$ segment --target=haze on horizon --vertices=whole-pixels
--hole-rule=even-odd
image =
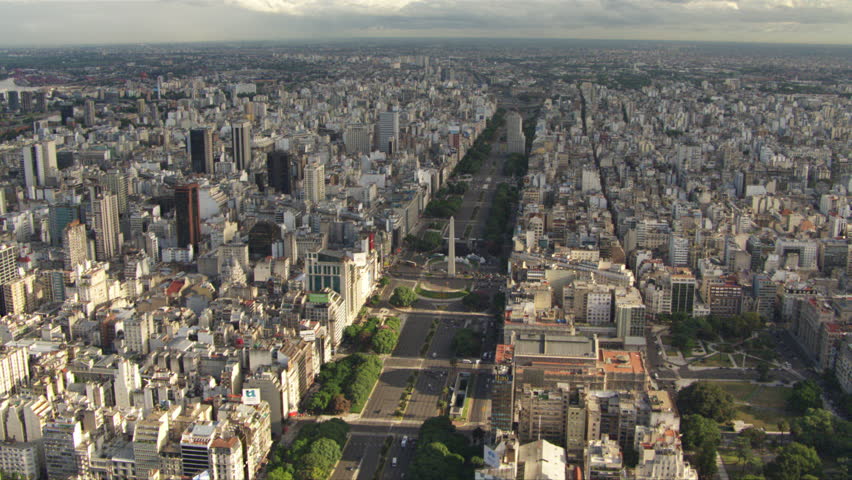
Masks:
[[[421,37],[560,38],[716,41],[820,44],[852,44],[852,2],[848,0],[96,0],[0,0],[0,47],[55,45],[261,40],[319,40],[360,37]]]

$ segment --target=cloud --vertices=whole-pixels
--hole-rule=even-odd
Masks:
[[[297,38],[314,40],[336,37],[381,36],[435,36],[609,38],[850,43],[852,27],[852,0],[97,0],[0,0],[0,44],[18,44],[26,42],[87,41],[135,42]]]

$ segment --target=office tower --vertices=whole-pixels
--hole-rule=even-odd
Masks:
[[[694,276],[688,269],[684,269],[684,271],[668,275],[668,281],[671,294],[671,313],[685,313],[692,316],[694,305],[694,301],[696,290],[696,280]]]
[[[344,134],[344,145],[348,154],[365,153],[370,153],[370,133],[368,127],[362,124],[351,124],[346,127]]]
[[[192,129],[190,133],[188,146],[190,151],[191,166],[193,173],[203,173],[210,174],[214,173],[214,167],[212,130],[208,128],[200,128],[198,129]]]
[[[80,205],[64,204],[57,204],[49,206],[49,228],[51,244],[55,246],[63,245],[63,234],[65,227],[74,221],[82,219]]]
[[[74,220],[64,228],[62,236],[62,244],[64,252],[64,268],[67,270],[74,270],[77,265],[85,264],[88,259],[88,242],[85,225],[79,222],[79,220]]]
[[[55,142],[51,140],[30,145],[23,148],[23,158],[22,169],[24,173],[24,184],[29,195],[35,186],[44,186],[48,177],[55,174],[58,169]]]
[[[29,112],[33,111],[33,92],[29,91],[22,91],[21,94],[21,110],[24,112]]]
[[[454,218],[452,215],[449,221],[448,255],[448,267],[447,265],[448,276],[453,277],[455,276],[456,271],[455,244],[455,235]]]
[[[202,472],[210,470],[209,451],[217,432],[215,423],[197,423],[190,426],[183,434],[181,438],[180,446],[182,469],[182,474],[187,477],[192,477]]]
[[[512,153],[525,154],[526,140],[525,135],[523,132],[523,120],[520,114],[514,111],[508,113],[506,116],[507,140],[507,152]]]
[[[391,154],[395,153],[395,148],[399,140],[399,112],[395,111],[379,112],[379,150],[384,153]]]
[[[246,121],[232,123],[231,131],[232,135],[232,156],[233,160],[236,165],[237,170],[246,170],[250,167],[252,158],[251,151],[251,141],[252,139],[251,124]]]
[[[103,181],[109,192],[116,195],[118,204],[118,211],[120,215],[126,214],[128,206],[128,180],[126,174],[116,169],[109,171],[104,177]]]
[[[269,187],[278,192],[292,195],[294,190],[293,185],[293,167],[295,163],[288,152],[277,150],[267,154],[267,179]]]
[[[175,188],[175,212],[178,246],[182,248],[192,245],[195,253],[197,254],[201,236],[199,197],[199,184],[187,184]]]
[[[34,107],[35,111],[43,113],[47,111],[47,94],[44,92],[35,92],[33,97],[34,101]]]
[[[74,119],[74,104],[64,104],[59,107],[61,121],[62,125],[67,125],[69,118],[72,122]]]
[[[14,111],[20,109],[20,95],[18,91],[7,91],[7,101],[9,110]]]
[[[18,249],[17,245],[0,245],[0,285],[6,284],[18,278],[17,257],[18,259]]]
[[[118,202],[116,194],[105,193],[101,193],[94,196],[91,201],[93,219],[92,223],[96,241],[96,259],[99,261],[110,261],[116,258],[120,254],[121,246],[121,240],[119,226]]]
[[[322,164],[314,162],[308,165],[305,169],[305,201],[312,204],[316,204],[325,199],[325,188],[324,167]]]
[[[96,122],[96,113],[94,100],[90,99],[86,99],[84,106],[84,121],[87,126],[93,126]]]

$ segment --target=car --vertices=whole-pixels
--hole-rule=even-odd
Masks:
[[[472,364],[473,362],[469,359],[464,359],[460,361],[462,362],[460,363],[467,364]]]
[[[397,467],[398,461],[397,457],[393,457],[392,460],[392,467]]]
[[[407,434],[405,437],[404,435],[401,441],[401,447],[404,448],[405,448],[408,442],[408,439]]]

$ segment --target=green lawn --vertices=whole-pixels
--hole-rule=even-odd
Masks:
[[[419,295],[427,298],[438,299],[453,299],[462,298],[466,296],[469,292],[465,290],[459,291],[437,291],[425,289],[419,286],[418,286],[415,291]]]
[[[794,416],[786,411],[786,399],[791,389],[784,387],[775,387],[753,384],[748,382],[727,381],[723,382],[713,382],[732,395],[737,405],[736,419],[773,431],[777,430],[777,423],[783,419],[789,421]]]
[[[698,361],[692,364],[696,366],[711,367],[733,367],[728,354],[718,353],[706,358]]]

